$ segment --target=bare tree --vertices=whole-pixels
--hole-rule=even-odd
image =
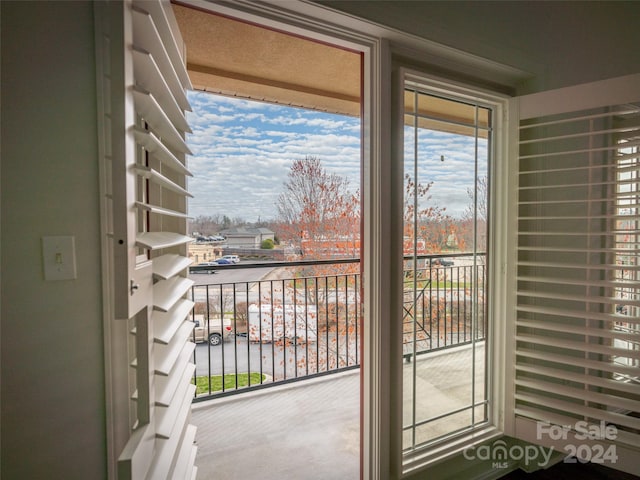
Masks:
[[[445,213],[446,208],[435,205],[429,205],[430,196],[429,191],[433,182],[426,184],[416,183],[410,175],[406,174],[405,179],[404,212],[404,248],[405,254],[413,253],[414,245],[418,254],[428,254],[440,252],[446,244],[448,236],[455,232],[453,219]]]
[[[486,249],[487,224],[488,216],[488,179],[486,175],[478,178],[476,183],[475,188],[467,188],[467,195],[470,201],[462,216],[460,235],[460,242],[468,248],[474,245],[474,234],[476,241],[476,247],[480,250]]]
[[[326,171],[318,157],[308,156],[301,160],[295,160],[284,184],[284,190],[278,198],[277,207],[281,222],[281,239],[292,242],[304,250],[305,256],[315,258],[332,254],[344,254],[349,245],[354,244],[359,234],[359,195],[350,191],[348,179]]]
[[[476,212],[478,220],[486,223],[487,219],[488,187],[488,180],[486,175],[477,179],[476,188],[467,187],[467,195],[470,199],[470,203],[467,207],[463,215],[464,218],[473,219]]]
[[[245,219],[238,217],[231,219],[225,215],[217,214],[212,215],[201,215],[189,221],[189,232],[197,232],[203,235],[209,235],[217,233],[222,230],[237,226],[245,225],[247,223]]]

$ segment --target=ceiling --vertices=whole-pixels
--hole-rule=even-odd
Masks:
[[[195,9],[173,4],[173,8],[187,49],[187,69],[194,89],[256,100],[355,116],[360,116],[361,68],[361,54]]]
[[[361,54],[345,49],[193,8],[172,4],[181,33],[186,45],[188,73],[194,89],[219,94],[352,116],[361,116]],[[467,135],[478,134],[465,125],[475,124],[474,109],[457,102],[422,96],[416,106],[420,117],[419,127]],[[405,92],[405,110],[409,115],[414,109],[413,93]],[[413,125],[413,119],[409,116],[404,119],[407,125]],[[479,127],[486,127],[488,122],[479,118]],[[487,136],[483,129],[479,136]]]

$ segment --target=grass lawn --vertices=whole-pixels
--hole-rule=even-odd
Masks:
[[[226,374],[224,377],[224,390],[229,390],[244,387],[249,385],[249,374],[245,373],[241,373],[237,375],[233,374]],[[196,379],[197,394],[209,393],[209,378],[206,376],[198,376]],[[223,390],[222,383],[222,375],[213,375],[210,377],[211,381],[211,392],[219,391]],[[250,379],[251,385],[259,384],[265,380],[266,375],[261,375],[258,373],[250,373]],[[237,387],[236,384],[236,378],[237,376]]]

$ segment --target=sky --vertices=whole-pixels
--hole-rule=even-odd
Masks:
[[[194,176],[189,179],[189,190],[194,195],[189,204],[189,214],[193,216],[221,214],[231,218],[240,217],[250,222],[273,219],[277,216],[276,203],[293,161],[310,156],[318,156],[327,171],[347,178],[354,192],[358,188],[360,180],[360,119],[356,118],[209,94],[202,92],[189,92],[189,99],[193,110],[187,117],[193,133],[187,136],[187,143],[194,154],[188,158],[188,166]]]
[[[413,155],[416,149],[414,140],[415,134],[411,127],[405,127],[404,150],[405,154],[404,171],[413,178],[415,174],[414,163],[418,164],[417,174],[419,183],[426,185],[433,181],[428,193],[428,197],[420,200],[421,209],[432,205],[445,209],[444,213],[459,219],[470,205],[472,201],[468,191],[473,189],[475,178],[487,177],[487,166],[488,144],[486,139],[478,138],[477,151],[477,173],[475,164],[476,152],[476,146],[474,137],[446,132],[422,129],[418,131],[417,155]]]
[[[347,178],[353,191],[359,188],[360,176],[360,119],[356,118],[192,91],[189,96],[193,111],[186,116],[194,133],[187,135],[187,142],[193,154],[188,160],[188,166],[194,176],[188,179],[190,192],[195,196],[189,203],[189,216],[225,215],[231,218],[239,217],[249,222],[277,218],[276,203],[292,163],[308,155],[319,157],[327,171]],[[421,130],[418,139],[418,181],[424,185],[432,181],[429,204],[446,207],[446,213],[458,218],[470,202],[467,191],[473,184],[475,147],[473,138],[449,133]],[[405,130],[405,171],[414,174],[413,133],[408,126]],[[480,139],[478,147],[479,159],[487,159],[487,141]],[[480,175],[486,174],[486,160],[479,162]]]

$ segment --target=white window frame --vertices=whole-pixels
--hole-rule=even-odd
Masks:
[[[389,365],[389,299],[384,295],[371,295],[371,292],[390,292],[390,277],[388,273],[391,263],[387,234],[383,227],[391,216],[389,201],[390,118],[382,113],[390,109],[390,99],[383,94],[389,90],[390,55],[386,41],[361,30],[355,30],[346,25],[335,25],[336,16],[325,9],[300,3],[287,3],[285,7],[298,7],[296,12],[283,10],[282,3],[271,8],[240,2],[230,6],[199,1],[188,1],[184,4],[270,28],[360,52],[363,56],[362,147],[363,193],[365,200],[362,205],[364,222],[363,261],[363,286],[364,290],[363,311],[367,311],[363,336],[364,352],[362,363],[373,367],[363,369],[364,396],[361,400],[361,419],[364,441],[361,446],[363,462],[361,474],[366,478],[386,478],[390,468],[390,407],[386,397],[388,390],[390,371],[372,365]],[[311,13],[319,21],[313,21],[306,13]]]
[[[501,436],[504,431],[506,392],[506,369],[508,313],[507,294],[507,267],[510,255],[515,255],[514,243],[508,234],[514,213],[508,209],[515,204],[515,188],[504,188],[513,174],[509,164],[509,100],[508,96],[429,74],[412,68],[407,68],[397,61],[394,88],[394,99],[398,106],[394,109],[394,120],[395,136],[393,157],[397,158],[394,191],[397,218],[402,218],[403,186],[403,116],[404,90],[407,83],[419,84],[434,93],[441,92],[492,107],[494,116],[490,167],[489,242],[487,246],[488,257],[487,300],[488,333],[491,337],[489,344],[490,352],[487,358],[486,377],[490,390],[488,394],[489,400],[488,423],[464,434],[436,442],[428,447],[404,454],[402,464],[402,476],[410,475],[461,452],[467,447]],[[394,355],[392,359],[397,381],[392,387],[395,402],[402,409],[402,355]],[[402,302],[402,263],[397,261],[394,270],[394,287],[400,302],[393,308],[401,316]],[[402,231],[401,231],[396,233],[400,241],[394,245],[395,259],[403,258]],[[402,326],[397,322],[392,341],[395,345],[402,345]],[[400,431],[400,446],[402,442],[402,423],[392,428],[394,432]]]
[[[247,0],[209,2],[202,0],[181,0],[183,4],[262,26],[361,52],[363,56],[362,146],[363,194],[362,214],[364,219],[363,240],[363,309],[365,321],[363,336],[364,349],[362,374],[363,396],[361,400],[361,426],[363,433],[361,478],[372,479],[402,478],[403,474],[401,422],[402,406],[398,401],[393,367],[402,357],[394,354],[392,329],[399,299],[393,299],[394,280],[392,272],[397,263],[390,226],[394,217],[394,202],[402,191],[392,184],[393,167],[391,123],[392,98],[392,52],[420,62],[424,61],[439,71],[446,70],[457,76],[477,79],[479,85],[496,85],[496,90],[510,91],[527,76],[525,72],[338,12],[326,7],[303,2],[285,2],[269,0],[257,4]],[[495,292],[506,292],[507,222],[494,231],[495,246],[505,253],[492,270],[498,278],[493,281]],[[502,217],[512,193],[499,188],[494,197],[503,208],[495,214]],[[498,369],[494,397],[504,398],[504,369]],[[504,185],[509,174],[506,163],[494,172],[497,185]],[[452,449],[439,452],[438,460],[460,451],[464,444]],[[493,315],[506,318],[506,305],[495,305]],[[434,459],[415,459],[411,471],[421,468]],[[501,342],[505,337],[504,330],[496,330],[495,335]],[[495,414],[501,425],[504,413],[500,411]],[[500,145],[501,156],[506,152],[506,142]],[[504,352],[500,352],[499,363],[504,366]],[[503,121],[506,127],[507,115],[505,108]]]

